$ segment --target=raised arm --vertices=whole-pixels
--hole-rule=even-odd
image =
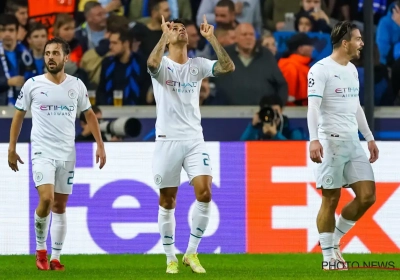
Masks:
[[[216,76],[232,72],[235,70],[235,66],[233,62],[226,51],[221,45],[218,41],[214,34],[214,27],[208,24],[205,14],[203,17],[204,22],[201,24],[200,29],[201,35],[207,39],[213,48],[217,56],[218,60],[215,66],[214,71],[214,76]]]
[[[147,66],[149,70],[152,74],[156,74],[159,69],[162,58],[164,54],[166,45],[168,42],[168,35],[172,26],[173,23],[168,22],[164,22],[166,21],[162,15],[162,23],[161,28],[162,26],[163,33],[159,41],[151,53],[147,61]]]

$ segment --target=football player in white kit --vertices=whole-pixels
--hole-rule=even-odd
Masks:
[[[30,109],[32,113],[31,148],[33,177],[39,196],[39,203],[34,215],[34,224],[36,236],[36,265],[39,270],[64,270],[64,266],[60,262],[60,255],[67,231],[66,208],[68,197],[72,192],[76,156],[75,149],[75,122],[78,110],[84,111],[87,122],[97,142],[96,163],[100,162],[100,169],[105,165],[106,157],[97,118],[91,108],[85,85],[78,78],[68,75],[64,71],[64,64],[68,61],[69,49],[68,43],[59,38],[53,38],[46,43],[44,50],[45,66],[47,70],[46,74],[37,76],[26,81],[15,104],[16,110],[11,126],[8,159],[9,166],[14,171],[18,171],[17,162],[23,163],[16,151],[16,145],[26,111]],[[48,263],[46,241],[48,234],[51,215],[52,219],[50,231],[52,244],[50,264]]]
[[[316,176],[317,188],[322,189],[322,204],[317,217],[317,225],[320,243],[323,255],[323,269],[347,269],[347,265],[341,254],[340,247],[340,241],[343,235],[348,232],[363,215],[375,203],[375,180],[371,164],[377,160],[379,152],[359,101],[359,84],[357,68],[349,61],[360,58],[360,52],[364,44],[359,30],[356,25],[346,22],[340,22],[332,29],[331,38],[333,46],[332,54],[316,63],[308,72],[308,112],[307,117],[310,136],[309,156],[313,162],[319,163]],[[355,192],[355,198],[343,208],[337,221],[335,223],[335,213],[343,186],[349,186]],[[360,144],[358,131],[360,131],[368,143],[370,157],[369,159]]]
[[[206,273],[205,269],[201,265],[197,256],[197,249],[200,241],[208,225],[210,210],[212,176],[211,163],[203,137],[199,104],[199,96],[202,79],[232,72],[235,68],[234,64],[224,49],[218,42],[213,32],[213,26],[208,24],[205,18],[200,28],[201,35],[206,38],[213,48],[219,60],[212,61],[204,58],[188,58],[187,51],[188,37],[183,21],[177,20],[166,22],[162,16],[162,25],[163,35],[149,57],[147,63],[153,86],[157,109],[156,134],[156,140],[153,161],[153,171],[155,184],[160,190],[158,221],[160,233],[167,259],[167,273],[178,273],[178,261],[175,255],[174,245],[175,241],[175,213],[176,200],[182,167],[187,173],[190,183],[194,188],[196,198],[188,247],[182,261],[184,265],[190,266],[194,273]],[[168,47],[169,55],[164,57],[165,47]]]

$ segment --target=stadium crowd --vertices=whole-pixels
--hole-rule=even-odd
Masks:
[[[161,16],[169,20],[176,18],[184,19],[189,39],[190,57],[200,56],[212,59],[216,57],[209,44],[199,33],[199,26],[205,14],[209,23],[215,25],[215,34],[236,65],[236,70],[231,74],[218,78],[205,79],[202,83],[199,103],[203,106],[216,105],[258,105],[265,96],[274,96],[276,103],[285,106],[307,106],[307,72],[317,58],[316,54],[330,54],[329,34],[333,25],[339,20],[350,20],[357,24],[363,32],[362,0],[153,0],[50,0],[46,2],[31,0],[7,0],[0,9],[0,58],[0,105],[13,105],[25,80],[45,72],[42,54],[44,44],[49,37],[58,36],[69,42],[72,51],[65,73],[79,77],[87,86],[92,104],[122,106],[155,105],[149,76],[146,67],[146,60],[162,35]],[[400,6],[398,1],[374,0],[375,39],[375,106],[400,105]],[[360,76],[360,98],[363,103],[363,57],[355,62]],[[53,20],[47,20],[49,15],[53,14]],[[43,3],[48,3],[49,8],[44,8]],[[54,13],[48,10],[54,7]],[[43,9],[42,16],[38,16]]]

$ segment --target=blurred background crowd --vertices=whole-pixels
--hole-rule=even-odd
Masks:
[[[218,78],[205,79],[202,84],[199,102],[201,106],[224,105],[262,105],[274,106],[278,111],[287,106],[307,106],[307,72],[314,62],[331,54],[330,33],[333,25],[340,20],[353,21],[363,33],[363,0],[358,0],[88,0],[9,0],[0,2],[0,106],[13,105],[21,87],[26,79],[46,72],[42,55],[44,44],[49,37],[58,36],[69,42],[72,51],[65,72],[80,78],[87,86],[91,103],[98,106],[128,106],[155,105],[150,77],[146,70],[146,60],[161,36],[161,16],[169,20],[176,18],[184,19],[189,39],[189,57],[201,56],[211,59],[217,59],[210,45],[200,34],[198,28],[205,14],[210,24],[215,25],[215,36],[226,49],[236,66],[235,72]],[[400,104],[400,1],[386,0],[374,0],[375,45],[374,58],[375,80],[374,94],[376,106],[394,106]],[[259,118],[255,115],[253,122],[242,136],[242,140],[257,138]],[[358,61],[354,61],[359,72],[360,82],[360,99],[363,104],[363,56]],[[287,139],[298,139],[292,132],[288,132]],[[285,133],[282,124],[280,132]]]

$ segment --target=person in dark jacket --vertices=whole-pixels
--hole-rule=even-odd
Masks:
[[[260,111],[255,114],[252,121],[248,125],[246,129],[243,133],[240,139],[241,141],[258,140],[304,140],[305,138],[302,131],[299,129],[293,129],[291,128],[289,120],[287,116],[283,115],[282,110],[283,105],[281,100],[278,95],[267,95],[262,98],[260,102]],[[260,119],[261,111],[267,108],[271,108],[275,113],[275,118],[271,121],[266,122],[266,121]]]

